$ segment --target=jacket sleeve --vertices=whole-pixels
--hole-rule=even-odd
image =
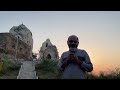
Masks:
[[[93,64],[92,64],[90,59],[89,56],[85,50],[84,51],[85,62],[84,60],[83,62],[80,67],[82,68],[80,69],[86,70],[84,71],[91,72],[93,69]]]

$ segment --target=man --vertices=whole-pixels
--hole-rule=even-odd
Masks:
[[[86,71],[87,72],[91,72],[93,69],[93,65],[90,60],[89,56],[85,50],[82,50],[77,48],[79,43],[78,37],[74,35],[72,35],[68,37],[68,41],[67,42],[69,49],[69,51],[64,52],[61,56],[61,58],[57,65],[58,70],[61,71],[62,71],[63,75],[62,73],[62,79],[87,79]]]

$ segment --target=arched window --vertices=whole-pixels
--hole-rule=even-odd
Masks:
[[[46,43],[46,48],[48,45],[48,43]]]
[[[22,51],[22,48],[20,48],[20,51]]]

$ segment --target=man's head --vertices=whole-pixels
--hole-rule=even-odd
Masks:
[[[72,35],[68,37],[68,39],[67,43],[69,48],[75,48],[76,49],[78,47],[79,41],[78,37],[76,35]]]

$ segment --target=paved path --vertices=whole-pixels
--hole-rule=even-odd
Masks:
[[[19,72],[19,76],[18,74],[17,79],[37,79],[35,68],[35,64],[34,61],[25,61],[24,60],[23,65],[22,64]]]

